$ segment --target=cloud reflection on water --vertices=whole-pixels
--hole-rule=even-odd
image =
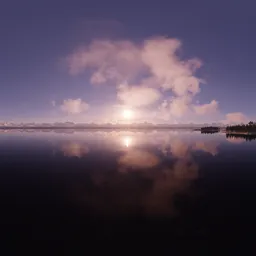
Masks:
[[[195,150],[203,151],[212,155],[212,156],[216,156],[218,153],[218,149],[219,143],[214,141],[209,141],[205,142],[203,141],[199,141],[198,143],[197,141],[193,147],[194,151]]]
[[[72,142],[66,142],[61,145],[61,151],[63,152],[64,156],[71,157],[76,157],[80,158],[84,156],[89,152],[89,148],[84,144],[80,142],[74,142],[70,141]]]
[[[96,133],[84,134],[72,141],[73,134],[69,137],[69,141],[62,141],[60,148],[65,156],[81,158],[89,152],[89,148],[96,157],[90,168],[86,167],[86,174],[89,174],[92,182],[90,192],[87,191],[87,186],[80,184],[81,189],[77,197],[83,196],[83,202],[90,205],[96,212],[101,213],[102,212],[111,214],[122,213],[140,213],[152,215],[167,215],[176,213],[177,209],[174,207],[177,195],[185,195],[189,197],[193,195],[193,183],[198,177],[198,172],[200,167],[195,158],[194,152],[201,151],[216,157],[218,150],[219,142],[209,137],[204,137],[200,135],[182,132],[161,132],[155,131],[149,132],[113,131],[111,132],[103,131]],[[104,155],[103,159],[98,155],[98,151]]]
[[[140,150],[134,149],[135,150],[130,150],[120,157],[118,161],[119,164],[126,167],[131,167],[135,169],[142,169],[151,168],[159,164],[160,163],[160,159],[158,157],[151,153],[144,150]]]
[[[160,171],[161,174],[154,178],[153,183],[153,187],[151,193],[148,195],[146,207],[149,214],[174,214],[176,211],[174,204],[175,204],[175,197],[181,193],[185,193],[187,189],[189,189],[190,185],[193,180],[197,179],[199,166],[193,161],[186,160],[179,160],[171,167],[166,167]]]

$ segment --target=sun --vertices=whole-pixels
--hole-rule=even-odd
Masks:
[[[131,119],[133,115],[133,114],[132,110],[128,109],[125,109],[122,114],[124,119]]]

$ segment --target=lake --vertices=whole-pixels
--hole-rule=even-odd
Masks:
[[[239,236],[251,234],[255,228],[254,221],[256,210],[254,206],[256,193],[256,141],[237,137],[227,137],[223,132],[209,135],[187,130],[108,131],[104,130],[73,131],[69,130],[44,131],[32,130],[28,131],[2,130],[0,134],[0,152],[1,170],[0,174],[1,204],[1,230],[7,238],[49,240],[61,241],[89,235],[93,239],[116,237],[123,233],[130,234],[130,238],[146,237],[151,240],[169,237],[184,238]]]

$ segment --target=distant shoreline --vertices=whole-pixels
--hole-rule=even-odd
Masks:
[[[146,127],[138,126],[111,126],[113,127],[107,126],[103,126],[81,127],[65,127],[59,126],[53,127],[45,126],[47,127],[39,126],[32,127],[4,126],[0,126],[0,131],[6,130],[12,130],[29,131],[33,130],[50,131],[58,130],[59,131],[63,130],[70,131],[83,131],[95,130],[93,131],[100,130],[148,130],[146,131],[155,130],[184,130],[197,132],[206,133],[204,134],[210,133],[208,134],[215,133],[224,133],[228,135],[243,135],[245,136],[256,135],[256,132],[234,131],[227,131],[225,127],[220,128],[218,132],[211,132],[211,130],[210,130],[206,132],[202,132],[202,128],[188,127],[156,126],[144,126]]]
[[[176,129],[189,130],[200,131],[200,128],[186,127],[170,127],[152,126],[148,127],[134,126],[133,127],[129,126],[114,126],[112,127],[106,126],[82,127],[43,127],[39,126],[33,127],[6,127],[2,126],[1,128],[0,126],[0,130],[43,130],[84,130],[95,129],[93,130],[102,129],[146,129],[150,130],[157,129],[163,129],[167,130],[168,129],[172,130]]]

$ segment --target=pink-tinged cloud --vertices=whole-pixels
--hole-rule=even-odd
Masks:
[[[144,106],[149,105],[157,101],[161,96],[160,92],[156,89],[147,87],[131,86],[129,86],[123,85],[119,87],[117,94],[117,98],[124,104],[128,106],[135,106],[133,107]]]
[[[249,119],[247,116],[240,112],[236,112],[232,113],[228,113],[226,116],[226,119],[222,122],[229,124],[235,124],[246,123],[250,120]]]
[[[71,74],[76,74],[88,69],[92,70],[91,83],[95,84],[100,83],[105,83],[112,80],[121,82],[135,76],[139,72],[141,71],[142,65],[141,56],[141,52],[140,48],[133,43],[129,41],[121,41],[99,40],[94,41],[88,46],[76,52],[68,57],[69,70]]]
[[[183,116],[187,111],[188,111],[190,102],[191,102],[191,98],[188,96],[184,96],[180,97],[177,97],[171,100],[170,105],[170,113],[172,116],[179,117]]]
[[[60,107],[62,111],[67,113],[70,114],[79,114],[84,112],[88,110],[89,106],[88,104],[80,99],[66,99],[68,100],[64,100],[62,105]]]
[[[194,106],[194,110],[196,113],[196,114],[200,115],[211,114],[217,112],[218,108],[218,102],[216,100],[212,100],[209,104],[197,105]]]
[[[181,46],[181,42],[176,39],[170,39],[162,37],[145,40],[140,44],[136,44],[130,41],[120,41],[100,40],[94,41],[88,46],[76,52],[68,57],[69,70],[72,75],[87,70],[92,70],[91,80],[91,84],[106,83],[110,81],[115,81],[117,86],[119,82],[127,81],[131,84],[133,78],[138,78],[141,74],[145,75],[137,84],[142,85],[146,82],[150,82],[150,86],[161,87],[167,90],[171,90],[180,97],[188,93],[197,94],[200,90],[199,85],[201,80],[194,75],[195,71],[201,66],[201,62],[197,59],[186,60],[182,60],[178,57],[177,52]]]
[[[184,95],[188,93],[197,94],[200,90],[199,85],[201,80],[194,76],[195,71],[201,66],[201,62],[197,59],[193,59],[185,61],[180,59],[177,54],[177,50],[179,50],[181,46],[181,42],[176,39],[170,39],[162,37],[158,37],[160,38],[150,39],[145,41],[144,46],[142,50],[142,57],[144,64],[150,69],[152,77],[155,77],[158,82],[158,85],[167,90],[170,89],[176,94],[180,96]]]
[[[159,108],[160,113],[165,116],[170,118],[174,117],[175,118],[181,117],[188,112],[191,103],[192,97],[188,95],[184,95],[184,96],[177,97],[173,97],[171,100],[167,101],[168,100],[163,101]]]
[[[161,107],[161,116],[172,118],[180,117],[185,114],[188,110],[193,108],[192,102],[194,96],[200,92],[200,85],[203,81],[196,76],[196,71],[202,66],[202,61],[195,59],[182,60],[177,54],[181,47],[181,42],[175,38],[157,37],[145,40],[140,43],[135,43],[128,40],[98,40],[94,41],[87,46],[71,54],[67,59],[70,73],[75,74],[86,71],[91,72],[90,80],[91,84],[113,84],[117,89],[117,97],[122,103],[132,106],[143,106],[153,104],[161,97],[162,91],[169,90],[173,92],[173,98],[167,101],[168,103],[166,107]],[[195,106],[195,110],[199,115],[213,111],[219,104],[214,100],[208,104]],[[126,84],[125,88],[121,86],[124,82]]]

